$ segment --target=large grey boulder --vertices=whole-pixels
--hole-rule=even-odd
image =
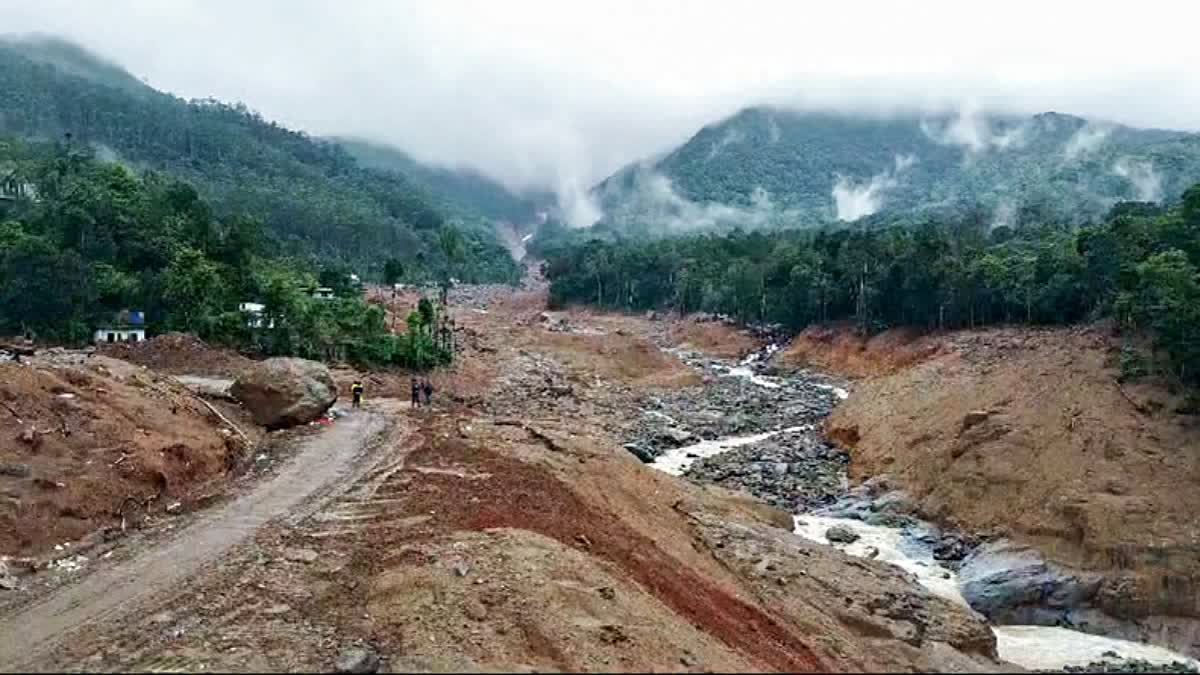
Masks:
[[[230,388],[230,393],[250,410],[256,423],[271,428],[280,428],[306,423],[320,417],[337,399],[337,387],[327,367],[323,363],[297,358],[271,358],[246,368]]]
[[[960,590],[971,607],[996,623],[1018,623],[1044,625],[1054,625],[1065,619],[1071,610],[1088,605],[1099,589],[1101,578],[1097,575],[1072,571],[1047,562],[1039,553],[1029,548],[1005,541],[997,541],[979,546],[964,560],[959,572]]]

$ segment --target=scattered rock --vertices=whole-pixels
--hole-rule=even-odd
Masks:
[[[600,640],[607,644],[614,645],[630,641],[629,637],[620,626],[608,624],[601,627]]]
[[[282,604],[276,604],[263,610],[263,614],[271,616],[277,616],[285,614],[291,611],[292,608],[289,605],[280,603]]]
[[[976,410],[967,413],[963,418],[961,428],[963,432],[987,420],[990,416],[990,412],[983,410]]]
[[[28,464],[20,463],[9,463],[0,463],[0,475],[3,475],[20,478],[28,478],[31,474],[31,468]]]
[[[826,539],[832,543],[843,543],[850,544],[860,539],[860,535],[848,526],[840,525],[836,525],[826,530],[825,535]]]
[[[372,649],[364,647],[356,647],[344,650],[335,663],[334,668],[335,672],[340,673],[366,674],[378,672],[380,665],[380,660],[378,656]]]
[[[615,590],[610,587],[600,587],[597,591],[602,598],[606,600],[614,600],[616,596]]]
[[[465,603],[463,610],[465,615],[472,620],[480,622],[486,620],[488,614],[488,610],[482,603],[474,599],[470,599]]]
[[[174,621],[174,614],[168,611],[162,611],[150,617],[150,621],[155,624],[161,625],[168,624]]]
[[[965,559],[959,572],[960,587],[964,597],[972,608],[997,623],[1019,623],[1039,625],[1054,625],[1064,618],[1066,612],[1085,604],[1095,596],[1100,586],[1100,576],[1072,572],[1047,562],[1035,550],[1005,541],[998,541],[979,546]]]
[[[4,561],[0,561],[0,589],[7,590],[16,590],[19,586],[19,582],[16,577],[12,575]]]
[[[299,562],[307,564],[314,562],[318,559],[319,555],[316,551],[309,549],[287,548],[284,553],[285,560],[295,562]]]
[[[625,443],[624,448],[636,456],[640,460],[645,463],[651,463],[657,458],[653,451],[637,443]]]
[[[467,576],[471,568],[467,562],[459,560],[453,566],[454,571],[457,576],[462,577]]]
[[[321,363],[304,359],[283,357],[267,359],[246,368],[231,387],[230,393],[250,410],[256,423],[271,428],[280,428],[306,423],[319,417],[337,400],[337,387],[327,367]]]

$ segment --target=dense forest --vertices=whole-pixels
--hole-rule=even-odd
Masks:
[[[70,138],[72,143],[137,170],[152,169],[190,182],[218,216],[229,221],[246,215],[258,219],[271,249],[309,258],[341,260],[363,275],[378,275],[385,259],[398,258],[414,279],[432,268],[439,249],[438,232],[449,217],[430,195],[401,174],[364,168],[337,143],[318,140],[267,121],[245,107],[208,100],[186,101],[150,88],[125,71],[69,43],[49,38],[0,40],[0,135],[46,140]],[[519,272],[488,223],[472,218],[455,222],[464,242],[461,278],[482,281],[513,281]]]
[[[175,330],[191,332],[213,341],[264,354],[346,359],[366,363],[427,367],[447,362],[452,355],[450,326],[428,300],[409,316],[407,334],[391,334],[381,307],[365,303],[348,265],[331,258],[318,267],[305,259],[282,255],[254,215],[221,218],[191,184],[151,170],[137,175],[121,164],[96,160],[89,149],[59,143],[32,143],[0,139],[0,335],[24,334],[44,340],[79,343],[87,340],[94,326],[110,323],[121,309],[143,310],[152,331]],[[441,263],[435,267],[444,286],[465,260],[463,238],[453,225],[441,223],[435,233]],[[309,291],[319,285],[332,287],[337,298],[315,299]],[[261,316],[247,315],[238,308],[245,301],[264,305]],[[392,259],[387,265],[394,277],[403,275],[403,262]]]
[[[424,164],[397,148],[360,139],[337,138],[333,139],[364,167],[398,174],[426,191],[444,212],[466,219],[481,219],[503,221],[519,225],[535,222],[540,207],[555,204],[555,196],[549,193],[516,194],[497,182],[473,170],[435,167]]]
[[[798,329],[814,321],[854,319],[865,332],[895,326],[931,328],[969,327],[1004,322],[1055,324],[1112,316],[1128,328],[1151,330],[1168,359],[1172,371],[1185,380],[1200,381],[1200,184],[1187,189],[1180,204],[1172,208],[1138,202],[1118,203],[1097,225],[1033,224],[1020,227],[994,227],[984,218],[929,219],[910,227],[854,227],[700,235],[663,239],[557,230],[540,233],[536,248],[545,258],[553,303],[578,302],[625,310],[666,308],[727,314],[747,323],[768,322]]]
[[[684,144],[657,160],[625,167],[592,190],[606,215],[602,222],[622,231],[656,235],[705,230],[762,229],[816,225],[867,218],[887,222],[916,222],[930,216],[948,218],[982,210],[993,223],[1014,226],[1016,220],[1082,223],[1102,217],[1115,202],[1176,200],[1200,175],[1200,134],[1133,128],[1056,113],[1019,116],[968,111],[937,115],[897,114],[885,117],[754,107],[702,129]]]

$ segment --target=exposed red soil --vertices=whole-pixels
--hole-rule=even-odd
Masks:
[[[895,372],[937,355],[943,347],[937,336],[929,336],[918,330],[909,328],[892,329],[869,337],[858,335],[849,323],[812,325],[796,336],[788,346],[775,357],[775,363],[784,367],[811,367],[852,377],[861,377]]]
[[[136,344],[104,344],[99,347],[100,353],[166,373],[179,374],[191,374],[228,377],[234,378],[245,367],[251,364],[252,360],[232,350],[211,346],[193,335],[173,332],[156,336]]]
[[[244,441],[224,427],[206,407],[174,382],[137,371],[124,378],[113,375],[99,362],[87,367],[43,367],[0,363],[0,462],[15,468],[0,477],[4,500],[0,505],[0,553],[23,556],[41,553],[60,543],[74,540],[101,528],[120,524],[123,513],[132,524],[147,511],[160,511],[173,501],[189,502],[216,488],[212,483],[236,468],[245,457]],[[229,405],[222,410],[229,417],[240,420],[238,408]],[[242,427],[253,432],[252,425],[242,423]]]
[[[816,672],[824,666],[802,639],[758,607],[735,597],[664,552],[656,543],[625,525],[617,516],[595,510],[541,466],[506,457],[454,437],[435,427],[425,429],[423,445],[409,456],[407,465],[442,468],[468,474],[486,474],[486,480],[465,481],[459,476],[405,471],[397,476],[397,490],[379,493],[403,501],[397,508],[411,514],[428,514],[432,517],[419,527],[406,527],[374,535],[395,549],[401,541],[437,537],[453,531],[510,528],[529,530],[557,540],[563,544],[614,563],[671,609],[766,669],[791,672]]]

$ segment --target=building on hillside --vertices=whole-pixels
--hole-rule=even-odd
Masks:
[[[144,312],[124,310],[114,317],[112,321],[98,325],[93,334],[93,340],[94,344],[117,343],[137,343],[146,340]]]
[[[264,320],[263,314],[265,310],[265,305],[254,302],[241,302],[238,307],[239,311],[245,316],[246,326],[253,329],[264,328],[274,328],[274,319]]]
[[[324,300],[335,298],[333,289],[328,287],[317,287],[311,291],[311,298],[318,299]]]

